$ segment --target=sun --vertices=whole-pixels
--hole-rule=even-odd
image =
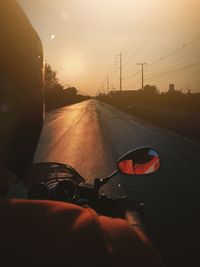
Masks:
[[[82,74],[84,68],[83,67],[83,61],[80,57],[74,56],[70,56],[68,57],[63,61],[62,66],[63,71],[67,76],[71,76],[76,77],[81,74]]]

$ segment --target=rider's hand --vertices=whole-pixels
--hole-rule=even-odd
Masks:
[[[140,209],[138,204],[135,201],[135,200],[126,196],[118,198],[113,199],[105,196],[101,196],[98,200],[98,201],[94,203],[94,207],[97,211],[98,213],[109,216],[114,217],[121,218],[125,218],[126,216],[126,212],[129,211],[136,213],[139,213],[137,216],[139,216],[140,213]]]
[[[114,202],[113,216],[116,217],[125,218],[126,212],[129,211],[136,213],[139,213],[139,207],[135,201],[135,200],[126,196],[124,196],[113,200]]]

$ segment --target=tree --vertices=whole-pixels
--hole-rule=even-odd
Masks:
[[[74,87],[70,87],[65,89],[64,88],[65,93],[66,93],[72,96],[76,96],[78,92],[78,90]]]
[[[46,63],[45,66],[45,74],[44,79],[45,91],[47,92],[53,90],[58,90],[63,89],[63,87],[59,81],[57,77],[57,72],[53,70],[50,64]]]
[[[153,96],[154,95],[158,95],[159,93],[159,89],[154,85],[148,85],[148,84],[144,86],[143,93],[146,95]]]
[[[78,94],[78,90],[74,87],[70,87],[66,89],[64,89],[64,87],[60,82],[57,76],[57,71],[53,70],[50,64],[46,63],[45,66],[44,86],[45,88],[45,97],[46,109],[47,111],[56,108],[86,100],[88,98]]]
[[[50,64],[46,63],[45,66],[44,84],[45,92],[45,97],[46,109],[48,110],[54,107],[60,106],[62,101],[63,101],[62,97],[63,87],[58,78],[57,77],[57,72],[53,70]]]

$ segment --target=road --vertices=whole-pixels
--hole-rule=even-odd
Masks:
[[[145,227],[152,241],[158,250],[167,266],[200,266],[197,264],[198,256],[198,241],[200,237],[200,218],[199,213],[200,209],[200,145],[169,131],[129,115],[103,103],[94,100],[90,100],[81,103],[62,108],[52,111],[47,114],[44,127],[41,138],[35,157],[35,162],[44,161],[55,161],[67,163],[73,167],[91,183],[95,177],[101,177],[107,175],[116,168],[116,161],[121,155],[129,150],[140,146],[149,145],[155,147],[160,151],[161,163],[161,170],[156,174],[152,176],[137,178],[118,176],[108,185],[106,185],[103,191],[113,196],[127,194],[145,202],[146,208]]]

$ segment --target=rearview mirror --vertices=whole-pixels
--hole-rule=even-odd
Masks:
[[[154,148],[148,147],[142,147],[131,151],[122,156],[118,161],[118,171],[123,174],[130,175],[144,175],[153,173],[157,172],[160,167],[160,159],[158,153]]]

